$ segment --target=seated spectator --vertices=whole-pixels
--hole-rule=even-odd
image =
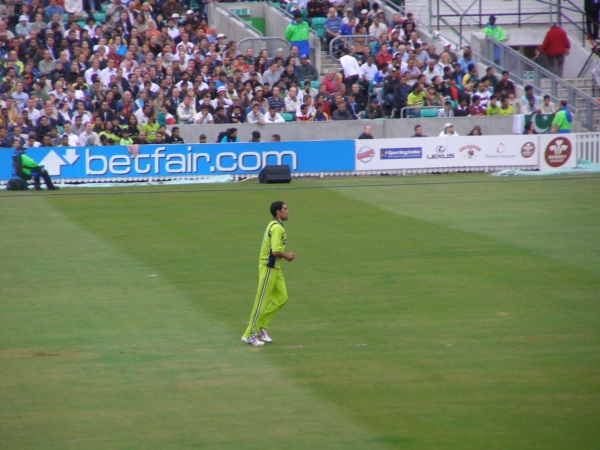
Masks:
[[[319,76],[318,72],[314,65],[311,64],[309,60],[308,55],[304,54],[300,56],[300,66],[296,68],[298,79],[302,82],[308,80],[314,81],[318,80]]]
[[[516,91],[515,86],[513,82],[509,80],[509,72],[505,70],[502,72],[502,76],[500,80],[494,85],[494,94],[498,95],[508,95],[509,91],[514,93]]]
[[[526,102],[522,108],[522,113],[525,114],[537,114],[541,113],[541,108],[537,105],[536,104],[536,100],[535,96],[531,95],[526,99]]]
[[[177,108],[177,117],[178,123],[183,124],[190,124],[195,123],[195,116],[197,115],[195,107],[192,102],[193,98],[190,96],[185,96],[183,102]]]
[[[541,114],[555,114],[557,111],[556,105],[552,102],[550,96],[548,95],[544,95],[542,104],[541,104],[539,108]]]
[[[310,120],[310,118],[309,109],[307,104],[301,104],[298,111],[297,112],[295,117],[297,122],[306,122]]]
[[[336,110],[332,113],[332,120],[354,120],[355,118],[351,112],[347,109],[346,102],[342,101],[341,101],[338,106]]]
[[[267,123],[284,123],[285,119],[280,115],[275,106],[270,106],[269,111],[265,116],[264,118],[264,122]]]
[[[525,130],[523,134],[530,134],[528,135],[538,134],[538,132],[536,131],[534,122],[530,121],[525,124]]]
[[[489,116],[496,115],[500,115],[500,107],[497,102],[497,98],[496,96],[492,96],[486,109],[486,115]],[[474,97],[474,105],[475,103],[475,95]]]
[[[485,116],[486,114],[486,109],[481,106],[480,103],[479,96],[475,94],[472,98],[472,104],[469,108],[469,115],[474,116]]]
[[[213,118],[215,124],[226,124],[230,123],[229,118],[225,113],[225,108],[222,106],[217,106],[215,114]]]
[[[324,107],[323,103],[320,102],[316,104],[316,111],[311,115],[310,120],[311,121],[326,121],[330,120],[330,118],[328,114],[324,112]]]
[[[295,115],[297,110],[301,103],[297,95],[297,91],[295,87],[289,88],[288,95],[285,97],[284,102],[285,106],[284,111]]]
[[[373,135],[371,134],[372,130],[372,128],[370,125],[366,125],[364,128],[363,132],[359,135],[358,139],[374,139]]]
[[[222,143],[227,143],[240,142],[237,136],[238,130],[235,128],[228,128],[226,132],[225,137],[224,135],[220,141]]]
[[[468,133],[468,136],[482,136],[482,133],[481,128],[479,125],[475,125],[472,130]]]
[[[418,124],[414,127],[415,134],[412,136],[411,137],[415,138],[428,137],[424,135],[423,134],[422,126],[419,124]]]
[[[194,123],[197,124],[207,125],[210,124],[214,124],[214,119],[212,115],[209,111],[209,109],[208,105],[202,105],[201,108],[200,112],[197,113],[194,119]]]
[[[457,137],[460,135],[453,130],[453,125],[450,123],[446,123],[444,127],[444,129],[439,135],[439,137]]]
[[[238,105],[234,105],[231,112],[229,116],[229,119],[230,123],[245,123],[247,122],[245,114],[243,109]]]
[[[250,112],[247,116],[248,123],[253,124],[255,124],[264,125],[265,121],[265,117],[263,113],[260,111],[260,107],[259,103],[254,103]]]
[[[252,132],[252,137],[250,141],[248,142],[261,142],[261,135],[259,131],[256,130]]]
[[[508,97],[503,97],[501,100],[501,104],[500,111],[499,115],[504,116],[510,115],[514,115],[515,114],[514,109],[510,106]]]
[[[469,106],[467,105],[467,101],[465,98],[461,98],[458,103],[456,107],[454,109],[454,113],[455,117],[465,117],[469,116]]]
[[[454,117],[455,115],[454,111],[451,106],[452,102],[449,100],[445,100],[444,104],[444,108],[439,110],[437,114],[437,117],[447,118]]]
[[[365,110],[366,118],[368,119],[372,119],[385,118],[385,114],[381,105],[377,97],[373,97],[368,105]]]
[[[321,86],[324,86],[325,92],[329,95],[334,94],[337,90],[341,82],[335,69],[330,69],[325,77],[321,80]]]
[[[270,142],[280,142],[281,140],[281,138],[279,134],[273,134],[270,139]]]

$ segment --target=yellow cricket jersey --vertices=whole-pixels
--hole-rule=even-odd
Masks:
[[[265,231],[261,247],[259,259],[260,264],[264,264],[268,267],[273,268],[280,269],[281,259],[273,255],[273,252],[285,252],[286,236],[284,227],[282,222],[274,218],[268,225]]]

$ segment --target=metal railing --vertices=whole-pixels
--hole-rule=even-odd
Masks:
[[[357,39],[363,39],[363,41],[366,39],[370,42],[377,41],[379,40],[374,37],[370,35],[347,35],[345,36],[338,36],[332,39],[329,44],[329,49],[328,51],[330,56],[335,60],[339,60],[339,58],[335,56],[334,48],[338,47],[338,42],[345,46],[348,46],[348,44]],[[368,45],[363,42],[363,46],[364,45]],[[375,56],[375,54],[372,55]]]
[[[490,13],[489,11],[483,12],[483,2],[479,0],[474,0],[472,4],[464,11],[459,11],[446,0],[436,0],[436,11],[431,14],[438,19],[437,26],[439,28],[441,24],[448,26],[452,26],[448,21],[460,17],[462,21],[466,18],[476,18],[478,21],[469,23],[480,28],[485,24]],[[520,28],[523,24],[523,18],[528,18],[540,16],[539,23],[546,24],[556,21],[552,16],[560,17],[562,7],[561,3],[566,0],[543,1],[537,0],[537,2],[549,5],[549,7],[542,10],[533,11],[527,10],[523,10],[523,4],[522,0],[517,0],[517,12],[509,13],[493,12],[496,17],[516,17],[516,23]],[[471,13],[467,12],[477,3],[479,11]],[[445,14],[441,12],[443,6],[448,8],[453,14]],[[463,30],[461,25],[460,31]]]
[[[600,109],[600,104],[593,98],[552,73],[508,46],[504,45],[488,36],[487,35],[485,40],[486,50],[486,54],[493,55],[495,51],[499,52],[499,65],[492,63],[496,70],[507,70],[511,73],[511,77],[516,78],[520,83],[533,85],[535,90],[542,94],[546,92],[539,88],[542,78],[549,79],[550,85],[548,94],[556,102],[560,101],[559,89],[564,89],[567,93],[567,101],[570,109],[584,125],[590,130],[594,130],[594,109]],[[578,101],[584,101],[584,107],[577,107]]]
[[[289,42],[283,38],[269,37],[260,37],[256,38],[245,38],[238,42],[238,49],[243,52],[248,48],[252,48],[253,51],[257,56],[260,50],[266,49],[270,55],[275,55],[277,48],[282,48],[286,49],[289,48]]]
[[[420,113],[421,110],[437,110],[439,113],[439,110],[443,110],[445,106],[407,106],[402,108],[401,107],[400,116],[402,118],[410,118],[410,112],[415,110],[419,111],[419,116],[413,117],[412,118],[430,118],[428,117],[422,117]],[[437,112],[436,114],[435,118],[436,116],[437,118]]]
[[[218,2],[212,2],[212,5],[218,10],[222,10],[231,18],[236,20],[242,24],[245,28],[250,30],[255,33],[259,36],[263,36],[263,33],[257,29],[248,22],[238,15],[229,10],[229,9]]]
[[[274,9],[280,13],[288,17],[293,20],[293,14],[289,11],[280,7],[275,5],[272,1],[267,0],[266,2],[268,6]],[[310,32],[313,36],[318,37],[317,33],[314,29],[310,28]]]

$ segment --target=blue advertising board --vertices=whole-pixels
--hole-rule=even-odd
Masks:
[[[170,177],[202,175],[258,174],[265,165],[288,164],[293,173],[353,171],[355,167],[354,158],[354,141],[346,140],[330,141],[240,143],[159,145],[61,148],[29,148],[26,153],[39,164],[44,166],[51,176],[59,178],[78,179],[128,178],[133,177]],[[0,149],[0,180],[8,180],[12,178],[12,149]]]

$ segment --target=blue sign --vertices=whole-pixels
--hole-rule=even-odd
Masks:
[[[418,159],[422,158],[422,147],[414,147],[410,148],[380,148],[380,160],[399,159]]]
[[[324,141],[197,144],[124,146],[63,148],[28,148],[26,153],[39,164],[44,166],[51,176],[59,178],[79,179],[145,177],[171,177],[197,175],[257,174],[267,165],[289,165],[292,173],[354,171],[354,141]],[[12,149],[0,149],[0,180],[12,179]]]

